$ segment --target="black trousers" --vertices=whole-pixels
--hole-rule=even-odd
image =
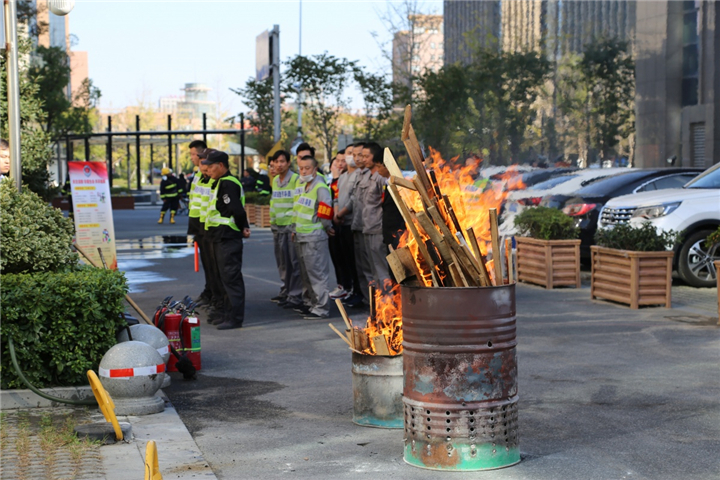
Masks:
[[[237,325],[242,325],[244,320],[245,304],[245,291],[244,280],[242,274],[242,263],[243,243],[241,238],[230,238],[219,240],[214,242],[214,250],[216,262],[225,293],[224,299],[225,321]]]
[[[179,205],[179,197],[175,196],[177,197],[174,197],[163,199],[163,204],[161,208],[161,212],[165,212],[169,209],[171,213],[175,213],[178,209]]]
[[[204,257],[201,258],[205,267],[206,264],[206,280],[211,293],[211,306],[216,310],[222,313],[226,311],[224,303],[225,291],[218,268],[215,252],[215,244],[210,236],[206,234],[201,237],[202,242],[201,247],[201,255],[204,250]]]
[[[341,225],[337,228],[335,237],[338,241],[338,257],[340,265],[341,276],[338,278],[338,282],[348,291],[353,290],[355,294],[362,294],[355,259],[353,233],[350,225]]]

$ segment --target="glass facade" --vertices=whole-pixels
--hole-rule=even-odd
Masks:
[[[699,22],[699,1],[683,1],[683,47],[682,70],[682,106],[697,105],[699,100],[699,64],[700,50],[698,30]]]

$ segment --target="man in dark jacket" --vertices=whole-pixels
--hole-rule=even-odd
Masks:
[[[251,236],[244,205],[244,194],[240,181],[229,172],[229,159],[225,152],[209,149],[207,156],[201,163],[208,166],[207,173],[213,179],[205,224],[205,228],[213,243],[216,266],[225,291],[224,300],[225,321],[217,326],[219,330],[241,328],[244,320],[245,290],[242,268],[243,239]]]

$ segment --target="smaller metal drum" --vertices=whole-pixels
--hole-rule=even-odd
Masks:
[[[352,374],[354,403],[353,422],[358,425],[382,428],[402,429],[404,424],[404,417],[402,397],[403,387],[403,362],[402,355],[389,356],[363,355],[352,352]]]

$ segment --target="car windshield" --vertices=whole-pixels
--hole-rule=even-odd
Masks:
[[[720,188],[720,164],[716,164],[688,183],[684,188],[712,189],[716,189]]]
[[[606,195],[634,181],[649,175],[649,172],[645,171],[637,171],[633,172],[621,173],[612,176],[604,177],[584,187],[577,191],[577,194],[581,196],[601,196]]]
[[[552,188],[560,184],[568,181],[573,178],[577,177],[577,175],[562,175],[536,184],[532,186],[532,190],[544,190]]]

